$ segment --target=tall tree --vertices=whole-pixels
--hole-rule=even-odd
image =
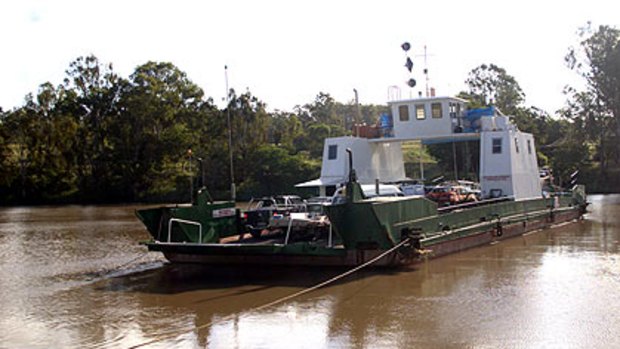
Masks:
[[[297,115],[280,111],[276,111],[270,115],[271,119],[269,130],[269,143],[283,147],[290,152],[295,152],[295,141],[303,136],[303,131],[302,124]]]
[[[569,68],[575,71],[585,79],[588,91],[580,92],[572,88],[567,88],[568,100],[569,105],[565,113],[574,119],[578,118],[583,120],[587,126],[591,126],[592,130],[587,132],[596,134],[604,144],[599,144],[599,147],[604,154],[607,144],[615,144],[614,150],[616,163],[620,163],[620,111],[620,30],[602,24],[595,31],[588,22],[588,25],[580,29],[579,34],[581,41],[577,47],[571,47],[566,57],[566,62]],[[601,134],[600,129],[610,127],[614,130],[612,135]],[[602,166],[603,171],[607,168]]]
[[[0,106],[0,179],[0,192],[1,194],[3,189],[8,187],[10,182],[8,179],[11,173],[9,166],[10,157],[9,152],[10,152],[8,144],[8,134],[5,123],[6,118],[9,114],[4,112]]]
[[[188,120],[200,117],[203,103],[203,91],[187,78],[186,74],[170,63],[149,62],[138,67],[124,86],[120,103],[122,110],[114,124],[111,142],[114,152],[114,156],[120,166],[121,185],[134,201],[148,195],[163,195],[175,189],[177,178],[186,176],[179,165],[179,160],[191,145],[191,140],[196,138],[188,126]]]
[[[477,100],[481,105],[493,104],[506,114],[514,114],[517,108],[525,99],[525,95],[515,78],[506,72],[506,70],[494,64],[483,64],[471,70],[465,82],[469,87],[469,93],[472,98]]]
[[[74,152],[76,148],[74,142],[77,128],[70,115],[64,114],[59,106],[63,103],[66,94],[62,87],[56,88],[49,82],[41,85],[36,96],[28,95],[24,106],[14,110],[3,117],[2,127],[7,131],[3,132],[4,145],[2,153],[4,169],[7,173],[3,177],[8,188],[7,195],[14,200],[20,202],[35,202],[39,200],[54,199],[70,197],[77,191],[74,173],[74,166],[68,159],[67,154]]]
[[[77,163],[80,191],[86,200],[98,200],[103,198],[111,192],[107,189],[113,182],[113,169],[114,163],[108,138],[110,125],[119,112],[118,104],[123,81],[114,71],[111,63],[106,64],[99,61],[97,57],[92,55],[79,57],[69,64],[64,81],[64,89],[68,94],[63,108],[73,115],[79,124],[77,138],[79,151],[77,151],[75,160]]]
[[[606,111],[599,98],[591,91],[586,91],[578,92],[572,89],[567,89],[569,96],[566,107],[561,110],[561,116],[570,121],[572,130],[578,130],[580,134],[580,139],[586,144],[590,144],[594,149],[594,160],[599,162],[601,175],[606,176],[610,159],[613,157],[614,150],[613,141],[615,137],[615,125],[613,117]]]

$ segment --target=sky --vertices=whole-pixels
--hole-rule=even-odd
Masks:
[[[564,59],[569,47],[578,44],[577,30],[589,21],[597,26],[603,24],[620,28],[619,6],[613,1],[481,1],[372,1],[316,0],[308,1],[240,0],[214,1],[66,0],[21,0],[0,2],[0,107],[6,110],[21,106],[27,93],[35,93],[41,83],[61,84],[70,63],[78,57],[93,54],[102,62],[111,63],[118,74],[127,78],[136,67],[149,61],[172,62],[221,107],[226,90],[225,69],[227,65],[229,86],[239,92],[249,91],[265,103],[269,110],[292,111],[295,106],[311,103],[319,92],[330,93],[337,101],[348,103],[355,99],[353,89],[357,90],[361,104],[386,104],[390,86],[399,86],[401,98],[408,98],[425,89],[423,47],[427,47],[426,66],[429,71],[429,84],[442,96],[450,96],[467,89],[464,83],[470,70],[484,63],[495,63],[516,78],[526,95],[526,105],[536,106],[552,113],[563,106],[566,98],[561,92],[565,85],[581,86],[582,80],[565,66]],[[408,52],[414,63],[412,76],[404,66],[406,54],[400,47],[403,42],[409,42],[413,48]],[[411,76],[419,82],[415,89],[408,88],[405,83]]]

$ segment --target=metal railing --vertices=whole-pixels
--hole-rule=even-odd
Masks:
[[[202,223],[198,222],[187,220],[176,218],[172,218],[169,220],[168,227],[168,237],[167,242],[171,242],[172,223],[176,222],[182,224],[186,224],[198,226],[199,232],[199,234],[198,243],[202,243]]]
[[[303,217],[297,217],[293,214],[290,215],[284,242],[284,245],[288,245],[290,238],[293,226],[293,222],[296,220],[302,222],[306,221],[306,222],[310,219]],[[333,234],[332,225],[330,224],[329,226],[328,243],[327,247],[331,248],[332,246],[333,248]]]

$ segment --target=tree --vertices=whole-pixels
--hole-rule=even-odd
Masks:
[[[248,167],[249,172],[246,180],[240,188],[240,191],[246,198],[264,195],[283,194],[289,193],[294,189],[294,185],[300,182],[316,177],[320,171],[320,162],[309,158],[303,154],[290,155],[285,149],[272,144],[267,144],[258,148],[252,155],[253,157],[250,162],[253,166]]]
[[[605,176],[607,172],[609,161],[612,157],[613,150],[612,141],[614,138],[614,127],[613,118],[607,113],[599,98],[591,91],[586,91],[580,92],[572,91],[566,107],[562,109],[562,116],[571,121],[572,129],[580,131],[580,138],[587,144],[591,144],[594,149],[594,160],[600,162],[600,167],[601,175]]]
[[[26,96],[25,105],[8,113],[3,117],[2,127],[6,132],[0,132],[3,144],[0,158],[2,162],[4,183],[0,183],[0,187],[5,186],[8,199],[25,203],[71,197],[77,190],[76,182],[74,174],[74,166],[67,159],[67,154],[75,150],[74,142],[77,128],[71,117],[62,113],[60,106],[65,98],[65,92],[62,87],[55,88],[51,83],[44,83],[40,87],[35,98],[30,94]]]
[[[587,88],[586,92],[578,92],[573,88],[567,87],[568,105],[565,111],[565,115],[573,119],[581,119],[586,127],[588,134],[600,137],[599,151],[602,161],[602,165],[605,164],[606,150],[609,144],[616,144],[612,149],[615,154],[614,158],[616,163],[620,163],[620,108],[620,31],[612,27],[601,25],[594,31],[589,22],[588,25],[580,29],[578,36],[582,39],[578,47],[570,47],[565,59],[569,68],[575,71],[585,79]],[[609,128],[614,129],[612,133],[603,132]],[[606,165],[601,167],[602,171],[606,171]]]
[[[63,89],[66,94],[63,104],[63,111],[73,116],[79,127],[77,133],[77,149],[73,160],[76,166],[80,193],[85,200],[101,200],[110,194],[109,187],[113,185],[115,160],[111,157],[112,151],[108,137],[111,125],[118,114],[121,89],[124,84],[123,80],[114,72],[111,63],[105,64],[101,62],[94,55],[77,57],[69,66],[66,72]]]
[[[554,176],[560,186],[567,184],[571,174],[578,170],[582,170],[588,159],[589,155],[589,149],[583,132],[578,128],[572,125],[563,129],[565,137],[550,145],[551,163],[554,172]]]
[[[550,116],[547,112],[534,106],[524,106],[525,95],[515,78],[507,73],[505,69],[493,64],[484,64],[471,71],[466,81],[470,88],[468,92],[461,92],[458,97],[468,100],[470,109],[483,107],[490,101],[507,115],[511,116],[513,121],[521,131],[533,134],[538,145],[538,157],[541,161],[540,165],[548,165],[545,160],[553,156],[552,148],[546,146],[555,144],[566,135],[562,131],[566,125]]]
[[[314,101],[305,105],[296,107],[297,113],[305,126],[315,123],[322,123],[331,124],[336,122],[337,118],[335,111],[335,100],[327,93],[319,92]],[[343,120],[339,122],[343,125]]]
[[[469,94],[471,99],[476,100],[481,105],[493,104],[506,114],[513,114],[519,105],[525,101],[525,95],[515,78],[507,73],[505,69],[493,64],[482,64],[471,71],[465,82],[469,87]]]
[[[122,109],[114,123],[111,141],[114,157],[118,164],[117,174],[119,179],[118,185],[134,200],[150,196],[164,196],[168,193],[174,191],[179,177],[186,178],[178,161],[200,136],[194,134],[188,126],[190,120],[200,118],[203,105],[203,91],[187,78],[186,74],[170,63],[149,62],[138,67],[123,87],[121,99],[119,103]]]
[[[269,135],[268,139],[269,143],[283,147],[290,152],[296,152],[295,143],[298,139],[304,135],[304,130],[301,121],[297,115],[290,113],[277,111],[270,115],[271,119],[268,135]]]
[[[0,110],[0,197],[4,198],[5,201],[12,197],[12,190],[18,173],[17,168],[18,164],[13,144],[12,143],[12,138],[15,134],[15,128],[10,125],[10,118],[12,113]]]
[[[265,109],[265,104],[249,92],[237,96],[232,88],[229,92],[229,103],[225,112],[230,113],[232,138],[233,155],[234,163],[239,165],[234,166],[235,174],[234,173],[236,183],[241,183],[248,178],[251,166],[248,166],[253,155],[259,147],[267,143],[268,133],[270,118]]]

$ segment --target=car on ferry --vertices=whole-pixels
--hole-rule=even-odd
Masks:
[[[253,197],[248,205],[248,209],[243,214],[245,229],[254,237],[259,237],[262,231],[277,223],[278,220],[282,220],[289,216],[293,212],[307,212],[307,204],[298,195],[279,195],[277,196],[262,197],[255,199]]]
[[[431,200],[437,202],[441,206],[454,205],[463,203],[468,202],[473,202],[478,200],[476,194],[469,188],[464,186],[458,185],[440,185],[433,187],[430,192],[426,194],[426,197]]]

